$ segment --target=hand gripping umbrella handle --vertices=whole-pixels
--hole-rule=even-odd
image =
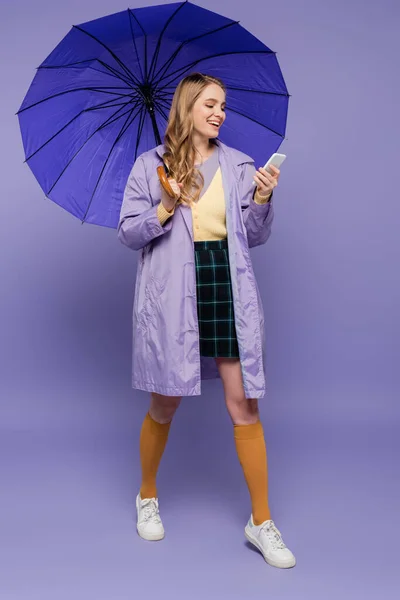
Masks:
[[[174,199],[177,197],[176,196],[168,180],[168,179],[164,166],[160,166],[158,167],[157,168],[157,173],[161,184],[163,188],[167,194],[170,198]]]

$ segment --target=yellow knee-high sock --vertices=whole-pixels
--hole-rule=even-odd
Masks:
[[[142,426],[140,437],[140,454],[142,473],[142,482],[140,490],[141,499],[148,498],[157,497],[156,478],[158,469],[166,444],[171,423],[162,424],[157,422],[147,413]]]
[[[253,520],[254,524],[259,525],[266,520],[271,519],[270,511],[268,503],[268,479],[266,447],[262,424],[259,420],[257,423],[249,425],[234,425],[234,434],[237,453],[242,467],[249,491],[251,499]]]

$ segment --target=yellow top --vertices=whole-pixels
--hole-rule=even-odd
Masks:
[[[209,186],[201,198],[191,206],[193,223],[193,231],[194,241],[205,241],[226,239],[227,235],[226,222],[226,211],[221,169],[219,167]],[[157,214],[161,225],[164,225],[168,218],[174,214],[175,208],[169,213],[160,201],[157,210]],[[256,191],[254,201],[258,204],[264,204],[269,201],[269,197],[262,198]]]

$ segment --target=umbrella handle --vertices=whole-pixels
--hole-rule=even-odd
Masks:
[[[170,198],[174,199],[177,197],[176,196],[168,180],[168,179],[164,166],[160,166],[158,167],[157,168],[157,173],[161,184],[163,188],[167,194]]]

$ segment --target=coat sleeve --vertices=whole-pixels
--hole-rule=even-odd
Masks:
[[[146,245],[153,239],[164,234],[170,230],[172,226],[172,219],[169,217],[163,226],[160,221],[160,211],[158,205],[152,205],[143,157],[139,156],[134,165],[128,178],[124,193],[117,230],[117,234],[120,241],[125,245],[134,250],[138,250],[142,248]]]
[[[271,233],[271,228],[274,215],[273,196],[273,192],[268,202],[261,204],[255,203],[254,196],[257,187],[252,185],[253,181],[253,177],[256,171],[254,163],[246,163],[242,165],[242,172],[240,180],[241,205],[243,218],[246,229],[249,248],[264,244],[268,239]]]

